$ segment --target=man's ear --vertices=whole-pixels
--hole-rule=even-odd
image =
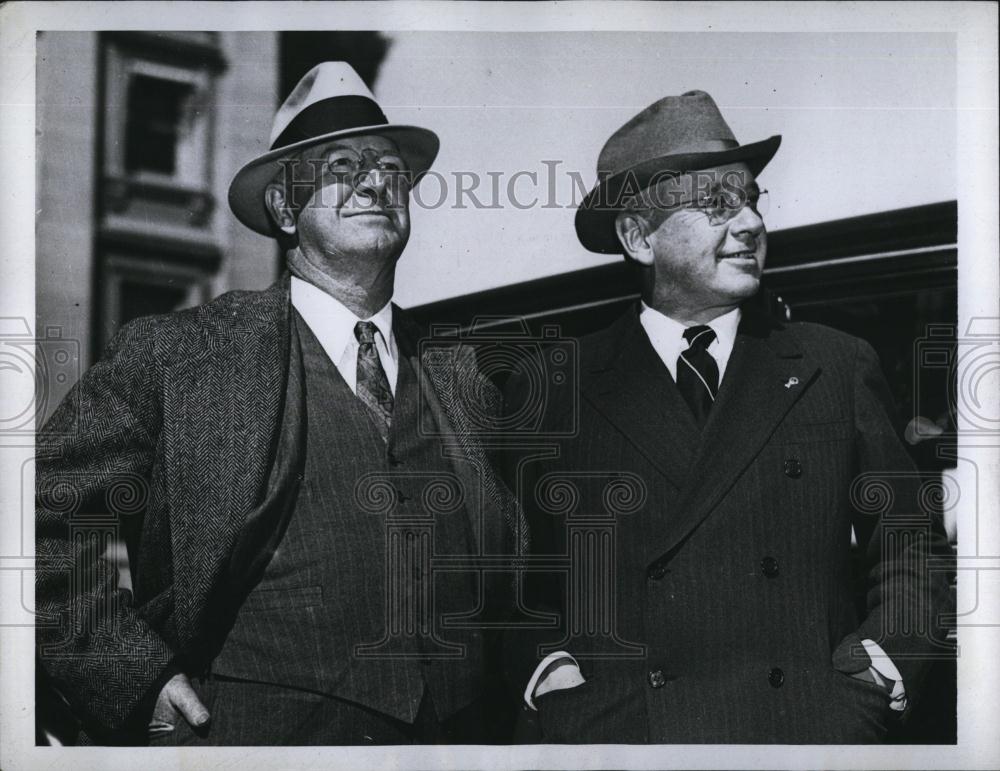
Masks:
[[[265,190],[265,205],[272,219],[281,230],[290,235],[294,235],[296,231],[296,222],[294,210],[290,204],[286,201],[283,187],[277,183],[270,183]]]
[[[654,255],[648,241],[646,223],[639,214],[632,212],[620,212],[617,216],[615,222],[616,233],[627,257],[645,266],[651,266],[654,261]]]

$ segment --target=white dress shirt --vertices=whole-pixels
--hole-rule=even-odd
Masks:
[[[357,368],[358,344],[354,330],[358,321],[372,321],[376,327],[375,346],[391,390],[395,394],[398,371],[398,351],[392,327],[392,306],[390,301],[370,319],[360,319],[338,300],[317,287],[293,275],[291,281],[291,302],[315,336],[351,390],[357,394]]]
[[[690,326],[675,320],[652,308],[642,302],[639,319],[653,348],[668,369],[673,380],[677,380],[677,362],[681,353],[690,346],[683,336],[684,331]],[[735,343],[736,336],[741,317],[741,309],[737,308],[706,323],[715,332],[716,338],[707,348],[708,353],[714,358],[718,366],[720,386]]]

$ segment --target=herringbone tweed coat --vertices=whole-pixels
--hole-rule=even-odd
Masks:
[[[226,576],[245,516],[264,496],[278,438],[289,363],[290,300],[288,275],[265,292],[228,292],[207,305],[172,314],[141,318],[124,326],[101,359],[80,380],[39,434],[39,456],[36,468],[37,598],[39,655],[47,673],[91,733],[108,735],[142,726],[129,726],[140,704],[154,696],[165,673],[182,661],[185,668],[204,666],[221,643],[217,621],[231,612]],[[420,372],[430,380],[438,423],[468,462],[455,464],[483,508],[488,549],[493,553],[514,553],[524,536],[518,508],[470,434],[500,409],[500,393],[478,373],[470,349],[437,347],[419,363]],[[126,540],[133,591],[119,590],[115,567],[104,556],[112,531]],[[394,311],[409,350],[416,350],[417,331],[398,308]],[[462,404],[472,394],[478,403]]]
[[[750,743],[870,742],[882,739],[892,719],[888,696],[878,687],[849,676],[869,666],[860,641],[870,637],[886,651],[901,672],[911,706],[919,700],[923,675],[935,657],[948,655],[940,622],[949,605],[946,560],[935,569],[931,556],[949,553],[940,519],[893,426],[891,400],[874,351],[863,341],[819,325],[778,323],[746,311],[717,399],[701,431],[641,326],[634,307],[612,326],[579,342],[579,381],[549,385],[540,433],[555,438],[556,449],[511,465],[509,483],[523,499],[532,535],[531,560],[575,559],[567,574],[541,573],[529,585],[533,605],[561,609],[562,629],[522,638],[523,684],[543,653],[564,650],[578,656],[587,683],[537,698],[543,740],[555,742]],[[514,378],[505,394],[510,412],[521,413],[531,384]],[[851,526],[857,535],[858,565],[852,565]],[[856,606],[854,577],[860,582],[864,602]]]

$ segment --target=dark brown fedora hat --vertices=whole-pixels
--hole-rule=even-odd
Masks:
[[[781,137],[777,135],[755,143],[740,146],[709,93],[696,90],[677,96],[664,97],[642,111],[617,130],[605,144],[598,158],[598,182],[581,204],[576,214],[575,225],[579,240],[588,250],[601,253],[617,253],[622,250],[613,225],[624,199],[636,194],[660,178],[744,161],[755,176],[768,164],[780,145]]]

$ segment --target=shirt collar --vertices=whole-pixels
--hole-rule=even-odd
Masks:
[[[349,346],[356,344],[354,329],[358,321],[372,321],[381,335],[387,349],[391,351],[392,327],[393,314],[391,301],[369,319],[361,319],[338,300],[318,287],[293,275],[291,279],[291,300],[292,304],[323,344],[328,353],[334,361],[338,361]]]
[[[741,309],[738,307],[729,312],[712,320],[709,324],[715,332],[720,345],[723,348],[731,351],[734,345],[741,317]]]
[[[647,305],[644,301],[641,301],[640,320],[656,350],[678,348],[682,347],[682,336],[686,326],[680,322]]]
[[[640,321],[653,347],[674,375],[673,365],[682,350],[688,347],[683,337],[684,330],[689,326],[650,307],[643,300],[641,304]],[[741,318],[741,308],[737,308],[712,320],[708,324],[716,334],[716,338],[710,345],[708,349],[718,360],[720,367],[720,378],[724,370],[733,347]]]
[[[680,322],[647,305],[644,301],[641,301],[640,315],[643,319],[643,324],[656,331],[657,335],[667,338],[682,338],[684,330],[693,325]],[[738,307],[706,323],[716,332],[716,338],[722,346],[731,348],[735,340],[741,316],[741,309]]]

